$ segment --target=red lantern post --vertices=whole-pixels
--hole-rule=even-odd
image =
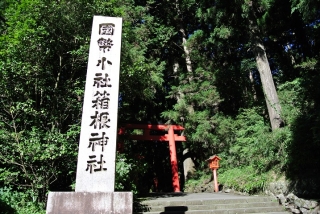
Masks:
[[[212,156],[208,159],[207,160],[209,163],[209,167],[212,171],[213,169],[214,184],[214,188],[215,192],[218,192],[219,190],[218,185],[217,174],[217,170],[219,167],[219,161],[222,159],[217,156],[218,155],[214,155]]]

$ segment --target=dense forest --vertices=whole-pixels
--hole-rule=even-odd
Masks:
[[[186,143],[177,143],[181,187],[211,174],[206,161],[214,153],[222,158],[219,172],[220,184],[248,193],[260,192],[268,182],[284,178],[290,182],[292,190],[302,197],[318,197],[320,190],[320,69],[320,0],[312,0],[137,0],[0,0],[0,132],[0,208],[11,213],[43,213],[48,191],[72,191],[74,187],[81,117],[92,21],[94,15],[123,17],[123,26],[120,77],[118,126],[124,123],[175,124],[182,125],[185,129],[182,134],[188,138]],[[162,142],[145,142],[122,139],[125,147],[117,153],[116,170],[116,189],[132,191],[136,194],[154,191],[151,181],[158,175],[159,183],[158,191],[170,192],[172,187],[168,145]],[[196,170],[185,178],[182,164],[186,157],[192,158]],[[183,151],[189,151],[188,156],[183,155]]]

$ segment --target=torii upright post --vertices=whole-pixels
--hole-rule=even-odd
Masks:
[[[170,126],[168,132],[169,144],[170,156],[171,166],[172,176],[172,180],[173,188],[174,192],[180,192],[180,186],[178,172],[178,165],[175,141],[174,134],[173,126]]]

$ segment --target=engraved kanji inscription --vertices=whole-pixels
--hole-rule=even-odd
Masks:
[[[102,50],[104,54],[105,52],[105,50],[110,51],[110,50],[113,45],[113,40],[109,39],[111,38],[105,39],[106,38],[101,38],[97,40],[100,52]]]
[[[92,85],[98,88],[103,87],[111,87],[111,84],[109,84],[110,80],[110,77],[109,79],[108,74],[105,74],[104,78],[102,73],[96,73],[95,76],[94,81],[94,85]]]
[[[92,151],[95,151],[95,147],[96,145],[101,146],[102,153],[104,150],[104,148],[107,144],[109,139],[106,135],[105,137],[105,132],[102,132],[102,136],[100,138],[99,133],[91,133],[92,138],[89,138],[89,144],[88,148],[92,148]]]
[[[110,100],[108,96],[110,95],[110,94],[106,92],[108,91],[100,92],[98,90],[94,96],[94,100],[92,100],[93,105],[92,108],[99,109],[108,109],[109,107],[109,102]]]
[[[95,111],[95,115],[91,116],[92,121],[90,125],[94,127],[94,129],[97,129],[97,127],[100,129],[105,128],[109,128],[111,127],[107,124],[111,121],[110,120],[108,117],[109,113],[107,112],[103,112],[99,113],[98,111]]]
[[[106,65],[105,62],[107,62],[107,64],[112,65],[112,62],[108,60],[107,59],[106,57],[102,57],[102,58],[98,60],[98,62],[96,66],[100,67],[99,66],[101,65],[101,69],[104,70],[105,70]]]
[[[102,23],[100,24],[99,25],[99,35],[112,35],[114,34],[115,24],[111,23]]]
[[[86,171],[89,171],[91,175],[94,172],[102,171],[106,171],[108,169],[103,166],[106,162],[103,160],[103,156],[101,153],[100,158],[100,159],[98,162],[96,159],[96,155],[91,155],[89,156],[89,160],[87,162],[87,166]]]

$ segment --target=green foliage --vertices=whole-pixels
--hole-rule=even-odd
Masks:
[[[232,162],[239,166],[247,165],[248,161],[252,161],[251,157],[257,156],[259,160],[263,154],[264,156],[264,152],[263,150],[267,147],[263,144],[265,143],[262,137],[264,133],[268,132],[269,128],[265,123],[263,118],[253,109],[248,109],[242,111],[236,119],[236,128],[235,126],[236,131],[235,135],[236,139],[234,143],[230,148],[229,152],[233,159],[228,161]]]
[[[296,66],[301,74],[301,78],[297,79],[290,83],[288,83],[291,87],[287,90],[292,96],[286,100],[292,101],[291,108],[294,104],[295,110],[289,115],[294,117],[290,124],[290,130],[292,134],[292,139],[285,149],[287,156],[286,174],[287,178],[291,180],[293,189],[295,190],[297,195],[304,197],[318,197],[320,188],[319,183],[319,175],[320,173],[318,165],[320,163],[319,154],[320,130],[319,99],[320,91],[317,86],[320,79],[319,72],[316,71],[319,69],[319,63],[314,60],[316,59],[308,59]]]
[[[10,188],[4,187],[0,189],[0,203],[1,213],[6,214],[28,214],[32,213],[37,214],[44,214],[45,210],[43,209],[43,205],[36,203],[36,199],[35,201],[36,196],[32,194],[32,193],[28,191],[24,192],[19,192]]]
[[[298,78],[292,81],[289,81],[283,84],[279,87],[279,96],[281,100],[282,106],[282,113],[285,124],[290,127],[294,122],[301,112],[302,97],[301,94],[302,93],[301,80],[302,79]]]
[[[252,194],[262,191],[268,181],[271,181],[274,177],[270,176],[270,172],[282,173],[286,169],[289,157],[286,151],[292,140],[291,129],[287,127],[271,132],[268,123],[265,118],[258,114],[261,110],[252,108],[253,109],[243,109],[236,118],[231,118],[221,115],[215,116],[215,120],[219,125],[215,130],[214,134],[215,138],[214,142],[207,147],[210,153],[206,152],[205,157],[216,154],[223,159],[220,161],[219,178],[219,182],[224,186],[240,191]],[[196,175],[190,182],[200,186],[203,182]],[[211,173],[207,171],[208,165],[204,164],[201,166],[207,175]],[[189,182],[187,185],[191,185]]]
[[[93,13],[107,13],[115,16],[123,14],[124,4],[120,4],[118,1],[108,2],[108,7],[101,7],[104,1],[96,1],[89,5],[87,1],[61,1],[57,2],[30,0],[6,1],[5,8],[1,13],[5,19],[5,30],[0,33],[0,70],[2,77],[0,84],[0,88],[2,92],[0,106],[1,110],[0,117],[0,143],[1,150],[0,157],[1,163],[0,180],[2,184],[14,189],[17,194],[28,193],[33,195],[33,203],[45,203],[48,190],[70,190],[70,186],[75,180],[76,159],[80,127],[80,123],[86,66],[88,55],[88,47]]]
[[[219,173],[219,183],[220,183],[226,188],[231,188],[237,191],[238,191],[250,194],[259,193],[263,191],[265,187],[265,186],[270,179],[269,180],[270,175],[267,173],[259,173],[251,166],[243,166],[245,167],[241,167],[228,170],[223,172],[224,173]]]
[[[135,194],[139,193],[138,185],[137,180],[132,180],[133,178],[137,179],[140,175],[146,173],[147,165],[147,163],[139,163],[139,161],[131,158],[127,158],[128,155],[127,155],[123,153],[117,153],[116,160],[116,166],[115,185],[115,189],[118,191],[131,191]]]
[[[316,0],[292,0],[290,1],[292,5],[291,8],[291,13],[298,12],[296,11],[300,12],[305,20],[312,20],[317,17],[318,9],[319,9],[318,6],[319,2]]]
[[[229,138],[229,142],[225,142],[221,150],[221,156],[224,160],[224,168],[222,171],[239,167],[250,166],[258,172],[263,173],[269,171],[270,169],[279,170],[283,167],[286,160],[285,148],[291,139],[291,135],[289,129],[285,128],[272,132],[269,131],[269,127],[266,123],[264,118],[258,114],[255,109],[245,109],[233,122],[233,124],[229,123],[227,124],[233,128],[228,130],[225,134],[223,130],[216,133],[223,136],[220,137],[222,140],[226,133],[233,136],[233,138]]]
[[[210,170],[202,170],[204,171],[199,171],[195,172],[191,178],[187,180],[184,186],[184,190],[187,191],[193,190],[200,186],[201,185],[208,183],[211,180],[212,176],[212,171]]]
[[[127,160],[124,156],[125,155],[121,154],[118,153],[116,157],[117,157],[116,164],[116,178],[115,183],[116,181],[115,188],[115,189],[119,190],[123,190],[124,188],[125,183],[130,183],[129,177],[130,173],[133,169],[132,164],[129,162]],[[132,189],[134,192],[135,187],[134,186],[129,189]]]
[[[227,39],[229,38],[231,34],[231,30],[228,27],[222,26],[221,27],[215,28],[213,34],[213,35],[218,37],[219,38],[223,39]]]

